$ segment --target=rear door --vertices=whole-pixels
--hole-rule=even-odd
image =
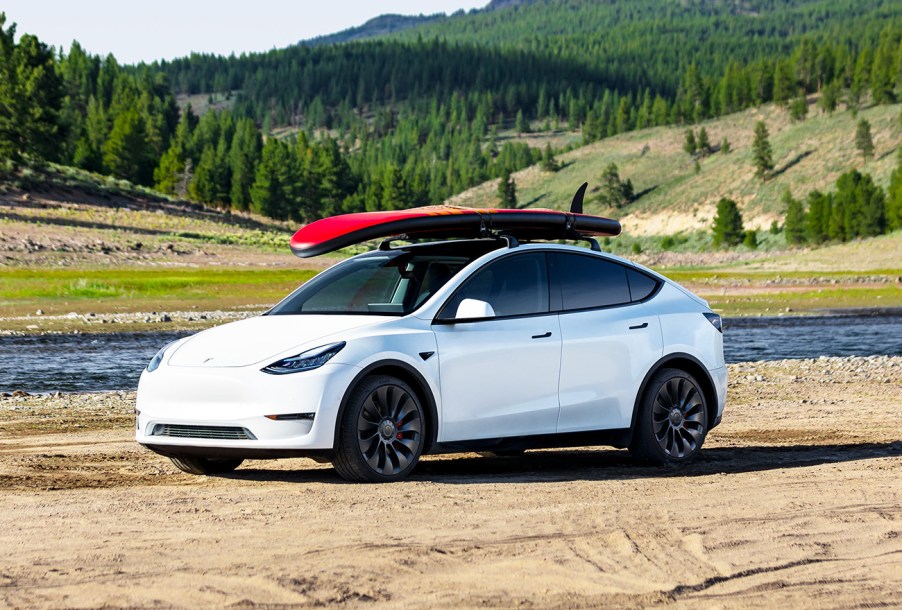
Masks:
[[[440,442],[553,433],[557,427],[561,340],[557,314],[550,312],[550,297],[546,253],[533,251],[513,254],[491,262],[471,276],[442,308],[433,327],[437,339],[443,412]],[[458,307],[467,298],[489,303],[493,313],[478,319],[456,319]]]
[[[630,427],[634,403],[640,383],[651,366],[663,355],[663,344],[659,317],[648,312],[642,301],[653,295],[659,287],[658,280],[617,262],[596,255],[557,252],[551,258],[553,297],[559,299],[562,352],[560,382],[560,415],[557,432],[622,428]]]

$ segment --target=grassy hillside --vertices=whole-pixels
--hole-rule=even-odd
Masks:
[[[13,175],[0,176],[0,267],[107,267],[125,265],[157,266],[186,265],[264,265],[297,263],[288,250],[288,240],[295,226],[252,214],[231,212],[166,196],[147,188],[69,167],[48,165],[41,168],[23,168]]]
[[[709,229],[717,200],[727,196],[739,202],[748,227],[767,228],[775,218],[782,220],[781,194],[788,186],[797,199],[814,189],[831,190],[839,174],[855,168],[872,175],[885,188],[897,163],[896,151],[902,141],[899,119],[901,104],[871,107],[857,114],[870,122],[876,150],[874,158],[865,162],[853,147],[857,118],[847,110],[825,115],[812,106],[806,121],[792,122],[786,109],[770,105],[702,123],[716,146],[726,137],[731,143],[731,153],[717,152],[700,161],[701,171],[696,174],[692,158],[682,150],[685,127],[659,127],[622,134],[574,150],[559,156],[565,167],[553,174],[534,166],[514,174],[521,207],[567,208],[576,188],[584,181],[591,183],[586,208],[589,213],[613,215],[622,219],[625,235],[671,234]],[[603,171],[611,161],[617,164],[622,179],[631,179],[636,193],[646,193],[622,210],[613,210],[597,203],[597,190]],[[751,148],[754,124],[763,119],[769,128],[775,163],[774,175],[764,183],[755,176]],[[447,203],[480,207],[497,205],[497,179],[453,197]]]

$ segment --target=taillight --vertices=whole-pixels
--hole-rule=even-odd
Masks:
[[[708,321],[720,332],[723,333],[723,327],[721,315],[711,312],[702,313]]]

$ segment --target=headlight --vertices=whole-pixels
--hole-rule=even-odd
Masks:
[[[315,369],[320,367],[326,363],[346,345],[346,342],[337,342],[309,350],[297,355],[277,361],[263,368],[262,372],[279,375],[293,373]]]
[[[151,360],[147,366],[146,370],[149,372],[153,372],[158,368],[161,363],[166,351],[179,340],[171,342],[158,351],[157,353]]]

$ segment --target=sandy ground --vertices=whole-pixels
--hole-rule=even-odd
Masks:
[[[3,398],[0,407],[0,607],[309,607],[325,605],[404,607],[770,607],[900,607],[902,599],[902,358],[880,357],[731,365],[731,395],[724,423],[713,431],[699,460],[683,471],[670,471],[635,465],[624,452],[605,448],[530,452],[519,458],[482,458],[473,454],[427,457],[408,482],[389,485],[346,484],[327,466],[304,460],[249,462],[229,477],[191,477],[130,442],[132,394]]]

